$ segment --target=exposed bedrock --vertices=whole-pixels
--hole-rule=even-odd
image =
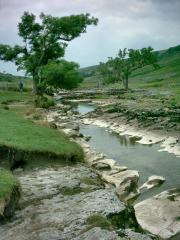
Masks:
[[[158,236],[163,239],[172,239],[170,238],[174,236],[178,237],[173,239],[180,239],[180,226],[180,189],[171,189],[166,191],[165,191],[155,196],[145,200],[135,205],[135,212],[137,220],[141,227],[145,230],[149,232]]]

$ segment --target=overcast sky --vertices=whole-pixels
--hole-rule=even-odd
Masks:
[[[71,42],[66,50],[65,58],[68,60],[72,60],[78,62],[82,68],[83,67],[97,64],[101,61],[105,61],[110,56],[115,56],[119,49],[124,47],[131,48],[140,48],[148,46],[152,46],[155,50],[163,49],[180,44],[180,0],[0,0],[0,43],[13,45],[21,42],[17,34],[17,24],[24,11],[28,11],[38,15],[41,12],[55,16],[63,16],[72,14],[87,13],[87,12],[100,19],[98,26],[92,26],[88,27],[87,32]],[[17,69],[12,64],[0,62],[0,72],[4,71],[15,74]]]

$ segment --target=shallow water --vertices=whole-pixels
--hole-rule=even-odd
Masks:
[[[95,108],[95,106],[93,105],[81,103],[77,104],[77,106],[75,107],[75,111],[76,110],[83,115],[88,113],[94,110]]]
[[[178,187],[180,186],[180,159],[173,154],[166,152],[158,152],[158,149],[161,149],[159,144],[148,145],[144,145],[136,142],[137,138],[128,136],[127,135],[121,136],[115,133],[108,132],[107,129],[92,125],[84,125],[81,127],[81,131],[83,134],[93,136],[89,142],[90,147],[97,151],[102,152],[107,155],[108,158],[112,158],[116,160],[120,165],[124,165],[131,169],[135,169],[139,171],[140,176],[139,185],[143,183],[152,175],[159,175],[165,177],[166,181],[160,186],[149,191],[145,190],[142,195],[138,199],[138,201],[158,193],[169,188]],[[78,109],[81,114],[81,108],[84,113],[86,106],[86,104],[81,104]],[[86,108],[89,109],[89,106]]]

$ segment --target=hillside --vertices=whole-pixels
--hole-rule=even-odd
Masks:
[[[155,54],[157,54],[158,60],[158,64],[160,65],[160,69],[156,69],[156,70],[149,66],[143,68],[134,72],[130,78],[129,83],[130,88],[153,89],[165,91],[169,91],[176,95],[177,99],[180,94],[180,45],[164,50],[160,51],[156,51]],[[96,70],[97,66],[90,66],[92,67],[82,68],[81,71],[84,75],[89,72],[95,72],[90,77],[86,77],[84,82],[82,83],[81,88],[96,88],[98,85],[98,80],[96,76]],[[105,86],[103,87],[115,87],[122,88],[122,84],[122,83]]]
[[[28,88],[30,88],[32,84],[31,79],[29,77],[19,76],[15,76],[11,74],[5,73],[0,72],[0,89],[8,88],[9,89],[13,89],[17,88],[19,81],[22,81],[23,82],[25,87]]]

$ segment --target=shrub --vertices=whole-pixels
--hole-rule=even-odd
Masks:
[[[55,103],[53,99],[52,98],[48,98],[43,96],[38,96],[35,100],[35,105],[36,107],[45,108],[47,109],[50,108],[50,107],[55,105]]]

